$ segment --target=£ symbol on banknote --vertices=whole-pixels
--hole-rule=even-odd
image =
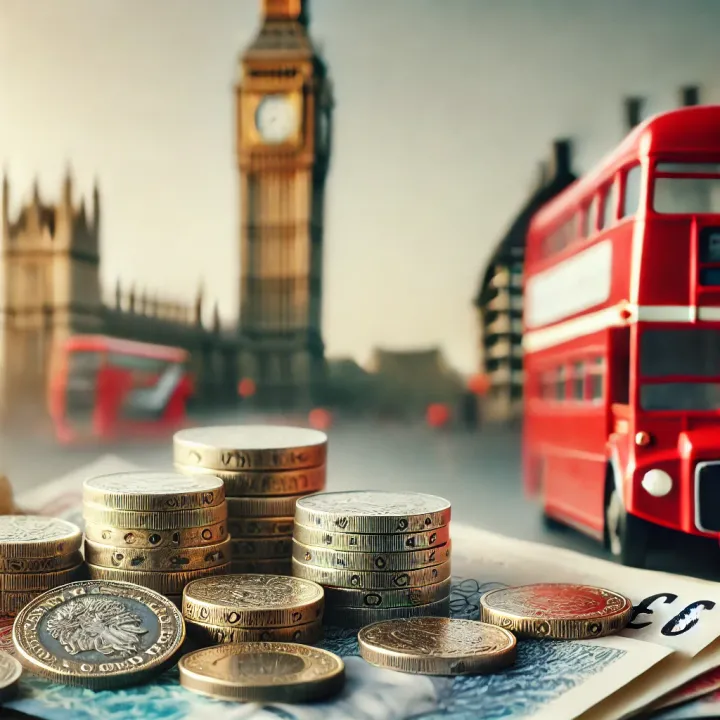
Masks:
[[[79,597],[60,608],[48,621],[47,629],[51,636],[60,642],[66,651],[71,655],[94,650],[108,656],[122,652],[136,653],[140,647],[140,637],[147,632],[138,616],[129,610],[119,600],[85,597]]]

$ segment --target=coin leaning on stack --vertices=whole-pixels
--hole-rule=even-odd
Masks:
[[[13,616],[35,597],[50,589],[81,579],[85,569],[80,549],[82,542],[82,532],[78,526],[61,519],[29,515],[0,515],[0,615]]]
[[[322,639],[322,619],[324,604],[323,588],[316,583],[292,577],[254,574],[240,574],[221,577],[204,578],[192,582],[185,587],[182,606],[188,637],[201,646],[226,643],[251,642],[294,642],[311,645]]]
[[[174,468],[183,474],[216,476],[224,482],[228,508],[228,524],[232,540],[232,572],[292,575],[291,563],[293,522],[296,500],[325,489],[326,479],[327,435],[319,431],[296,427],[247,425],[197,428],[179,431],[174,437]]]
[[[222,481],[214,477],[190,477],[171,472],[136,471],[101,476],[85,481],[83,488],[83,513],[85,520],[85,557],[91,579],[130,582],[164,594],[180,606],[183,588],[188,582],[202,577],[227,573],[230,567],[231,549],[227,526],[227,509]]]
[[[293,545],[293,575],[322,584],[325,591],[324,624],[356,629],[383,620],[417,616],[448,616],[451,575],[451,544],[449,532],[450,502],[440,497],[416,493],[400,493],[377,491],[351,491],[319,494],[297,501]]]

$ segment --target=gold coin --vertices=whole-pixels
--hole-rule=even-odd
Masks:
[[[225,521],[211,525],[185,528],[177,530],[125,529],[91,523],[85,523],[85,539],[94,542],[119,548],[178,548],[207,546],[221,542],[228,538],[228,525]]]
[[[322,622],[318,621],[290,627],[256,628],[231,627],[195,622],[185,619],[187,635],[198,644],[205,645],[215,645],[225,643],[254,642],[290,642],[314,645],[323,638],[323,627]]]
[[[79,550],[66,555],[55,555],[33,558],[16,558],[0,556],[0,573],[42,573],[63,570],[80,565],[83,561],[83,557]]]
[[[279,536],[268,538],[241,538],[233,537],[232,542],[232,554],[233,560],[254,559],[273,559],[280,558],[289,559],[293,550],[293,543],[292,536]]]
[[[13,641],[22,664],[30,671],[55,682],[95,689],[115,689],[140,683],[169,666],[182,645],[185,637],[184,622],[178,609],[160,594],[128,583],[97,581],[83,581],[68,584],[36,597],[17,615],[13,627]]]
[[[320,431],[294,427],[249,426],[236,426],[206,427],[182,430],[173,435],[174,463],[184,466],[199,466],[210,469],[239,471],[246,470],[298,470],[325,465],[327,454],[327,435]]]
[[[220,543],[194,548],[119,548],[85,541],[85,557],[88,563],[99,566],[132,570],[166,572],[189,571],[210,568],[229,563],[231,559],[231,540],[228,538]]]
[[[225,490],[223,481],[214,476],[188,476],[178,473],[147,471],[143,470],[104,475],[86,480],[83,485],[83,501],[113,509],[144,512],[185,510],[211,507],[221,504],[225,498]]]
[[[218,575],[227,574],[230,563],[200,570],[164,572],[130,570],[98,566],[88,563],[87,566],[90,577],[95,580],[124,582],[131,583],[147,588],[166,595],[176,595],[181,593],[186,584],[193,580],[210,575]]]
[[[270,518],[294,515],[296,503],[299,499],[307,497],[307,495],[293,495],[278,497],[227,497],[228,515],[231,518],[245,517]]]
[[[327,651],[299,644],[264,642],[246,642],[220,645],[195,651],[184,656],[179,662],[180,684],[187,689],[221,699],[257,702],[296,703],[322,700],[341,691],[345,678],[345,667],[341,658]]]
[[[499,627],[471,620],[441,618],[437,617],[412,617],[378,622],[362,628],[358,634],[360,656],[373,665],[403,672],[433,675],[473,675],[496,671],[514,664],[516,657],[516,640],[512,633]]]
[[[480,620],[502,627],[521,637],[579,640],[600,637],[616,633],[623,629],[631,619],[632,603],[628,598],[609,590],[583,585],[549,583],[506,588],[490,591],[480,597]]]
[[[300,562],[293,558],[292,563],[293,575],[299,577],[316,582],[321,585],[339,588],[354,588],[372,590],[386,590],[436,584],[450,577],[452,564],[448,562],[427,568],[403,571],[369,572],[320,567]]]
[[[322,620],[324,601],[323,588],[316,583],[292,577],[252,574],[241,574],[198,580],[186,586],[183,595],[183,615],[188,620],[222,626],[238,626],[246,628],[269,627],[285,627]]]
[[[340,628],[358,628],[381,621],[412,617],[423,616],[448,617],[450,613],[450,604],[449,597],[439,601],[422,605],[403,607],[371,608],[352,608],[342,607],[334,608],[328,604],[324,613],[323,622],[326,626],[332,626]]]
[[[450,502],[440,497],[412,492],[403,493],[380,491],[346,491],[314,494],[298,500],[294,522],[307,527],[336,532],[373,534],[408,533],[433,530],[448,525],[451,514]]]
[[[231,563],[231,568],[230,572],[234,574],[256,574],[285,575],[292,576],[293,574],[290,556],[286,558],[277,558],[252,560],[246,559],[234,559]]]
[[[13,697],[17,689],[17,683],[22,673],[22,666],[16,659],[6,652],[0,651],[0,701],[6,701]]]
[[[344,607],[373,608],[388,607],[403,607],[421,605],[436,602],[450,596],[451,579],[449,578],[438,583],[416,587],[409,587],[393,590],[361,590],[325,587],[325,594],[327,607],[339,608]]]
[[[273,537],[279,535],[293,535],[294,519],[291,515],[290,517],[268,518],[236,517],[228,517],[228,532],[235,538],[244,537]]]
[[[45,591],[55,587],[79,580],[83,577],[85,569],[83,563],[72,567],[53,572],[0,574],[0,592],[27,591]]]
[[[86,502],[83,506],[83,518],[89,523],[119,528],[137,528],[145,530],[181,530],[191,527],[204,527],[227,521],[228,506],[224,503],[211,507],[183,510],[146,512],[117,510]]]
[[[58,555],[69,555],[79,550],[82,543],[82,532],[78,526],[61,519],[32,515],[0,515],[0,556],[7,558],[33,558]]]
[[[291,531],[297,541],[306,545],[321,547],[344,551],[375,553],[410,551],[441,546],[447,543],[450,537],[448,525],[434,530],[416,533],[367,534],[335,532],[311,528],[299,524],[295,524]]]
[[[324,489],[326,480],[326,465],[300,470],[261,471],[239,471],[219,470],[176,464],[175,469],[184,474],[191,475],[213,475],[221,479],[225,485],[225,492],[227,496],[275,496],[305,494],[319,491]]]
[[[451,546],[450,542],[441,547],[394,553],[376,553],[346,552],[332,549],[312,547],[300,543],[294,540],[292,544],[292,555],[298,561],[321,567],[365,571],[398,571],[425,568],[449,561],[451,553]]]

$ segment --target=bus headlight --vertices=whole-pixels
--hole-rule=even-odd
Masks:
[[[645,473],[641,482],[642,487],[653,497],[664,497],[671,491],[673,482],[671,476],[666,472],[660,469],[651,469]]]

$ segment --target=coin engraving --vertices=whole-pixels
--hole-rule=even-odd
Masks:
[[[361,656],[371,663],[381,666],[428,674],[466,674],[498,669],[514,662],[516,654],[516,639],[510,632],[495,626],[471,620],[453,619],[437,617],[410,617],[379,622],[362,628],[357,635]]]
[[[628,607],[628,599],[614,592],[590,586],[554,584],[537,584],[512,588],[508,588],[492,591],[483,600],[483,605],[491,609],[518,616],[554,619],[586,619],[606,617],[621,612]]]
[[[46,554],[67,554],[77,551],[80,547],[82,535],[79,527],[62,519],[31,515],[6,515],[0,517],[0,554],[6,557],[24,557],[32,549],[34,555]]]
[[[59,641],[67,653],[74,656],[79,653],[94,650],[106,656],[122,653],[137,653],[140,648],[141,636],[147,634],[148,630],[144,627],[140,616],[119,599],[104,597],[81,596],[72,600],[58,608],[57,612],[49,617],[46,626],[50,636]]]
[[[67,684],[99,689],[123,687],[139,682],[167,666],[183,643],[185,632],[181,614],[173,604],[156,592],[132,584],[93,580],[71,583],[42,594],[29,602],[19,613],[13,626],[13,640],[21,662],[36,674]]]
[[[204,578],[186,586],[186,596],[191,599],[231,607],[237,605],[248,608],[268,609],[273,608],[291,608],[321,600],[323,596],[322,588],[315,584],[298,578],[281,576],[248,574],[244,575]]]
[[[309,496],[298,501],[298,505],[307,510],[318,512],[326,512],[335,515],[358,516],[379,516],[422,515],[447,511],[451,505],[448,501],[440,497],[413,492],[401,493],[378,491],[348,491],[346,492],[322,493]]]

